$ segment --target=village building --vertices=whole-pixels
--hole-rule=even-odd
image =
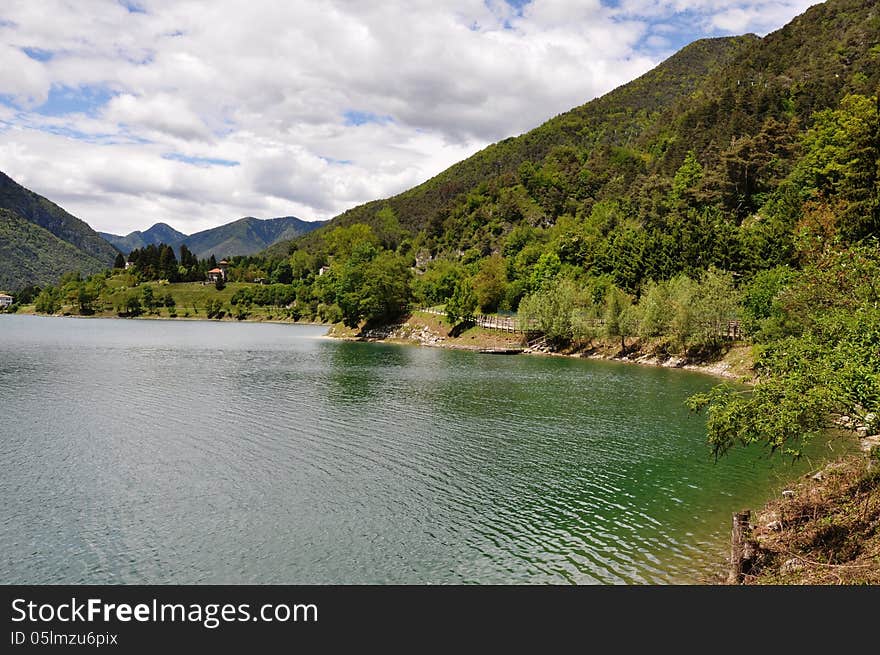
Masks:
[[[12,305],[13,301],[13,297],[10,295],[4,293],[0,293],[0,308],[6,308]]]
[[[207,282],[217,282],[218,279],[227,280],[229,262],[224,259],[218,263],[217,267],[212,269],[207,272]]]

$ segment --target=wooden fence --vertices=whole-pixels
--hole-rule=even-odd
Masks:
[[[515,316],[484,315],[480,314],[473,317],[472,323],[483,328],[509,333],[517,333],[531,335],[542,333],[536,320],[524,322]],[[708,336],[712,336],[731,341],[739,341],[743,336],[739,320],[727,320],[729,321],[707,322],[699,324],[700,330]],[[588,326],[596,328],[605,327],[606,322],[603,318],[587,319]],[[423,307],[418,311],[444,316],[445,312],[434,307]]]

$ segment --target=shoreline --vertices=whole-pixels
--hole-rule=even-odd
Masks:
[[[0,312],[0,316],[6,315],[13,316],[28,316],[48,318],[61,318],[84,319],[88,320],[97,319],[153,321],[194,321],[224,323],[261,323],[285,325],[328,326],[331,324],[301,321],[268,319],[238,319],[225,317],[221,319],[198,316],[185,317],[181,316],[172,317],[166,316],[144,315],[131,317],[105,314],[86,315],[74,314],[44,314],[33,312],[21,312],[9,313]]]
[[[48,318],[99,319],[155,321],[195,321],[225,323],[246,323],[327,327],[327,332],[321,337],[339,340],[439,348],[476,352],[487,349],[481,345],[451,342],[448,336],[431,329],[412,315],[403,323],[360,332],[335,324],[306,321],[246,318],[241,320],[229,317],[221,318],[143,315],[132,317],[104,314],[86,315],[72,314],[39,314],[30,310],[7,314],[13,316],[34,316]],[[588,350],[564,352],[524,347],[507,333],[497,333],[496,338],[501,347],[523,348],[518,354],[539,356],[606,361],[652,367],[684,370],[722,379],[746,383],[752,376],[750,355],[742,353],[746,346],[734,345],[726,356],[711,362],[689,362],[685,357],[647,352],[635,343],[631,345],[635,350],[622,355],[617,347],[601,342]],[[742,357],[736,367],[726,360],[728,354],[736,352]]]
[[[522,347],[521,352],[512,354],[607,361],[659,368],[675,369],[704,374],[716,378],[744,383],[753,378],[750,346],[739,344],[733,346],[719,360],[708,362],[689,362],[685,357],[647,352],[640,347],[621,356],[619,348],[600,343],[588,350],[562,352],[524,347],[508,337],[499,337],[508,343],[499,346]],[[403,323],[367,331],[356,332],[336,324],[330,325],[326,337],[342,340],[438,348],[479,352],[490,348],[475,344],[460,343],[426,325],[413,315]]]

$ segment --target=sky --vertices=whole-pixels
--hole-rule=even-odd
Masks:
[[[4,0],[0,6],[0,169],[23,185],[51,199],[98,230],[122,234],[163,221],[188,234],[246,216],[269,217],[294,215],[306,220],[327,219],[366,201],[391,196],[418,184],[495,141],[521,133],[641,75],[691,41],[702,37],[774,31],[810,6],[815,0]]]

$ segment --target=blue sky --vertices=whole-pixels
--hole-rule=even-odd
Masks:
[[[86,4],[57,0],[3,0],[0,19],[0,169],[102,230],[123,233],[162,221],[188,233],[247,215],[327,219],[354,205],[405,190],[494,141],[517,134],[636,77],[695,38],[775,30],[813,3],[808,0],[433,0],[388,1],[308,0],[288,4],[266,0],[92,0]]]

